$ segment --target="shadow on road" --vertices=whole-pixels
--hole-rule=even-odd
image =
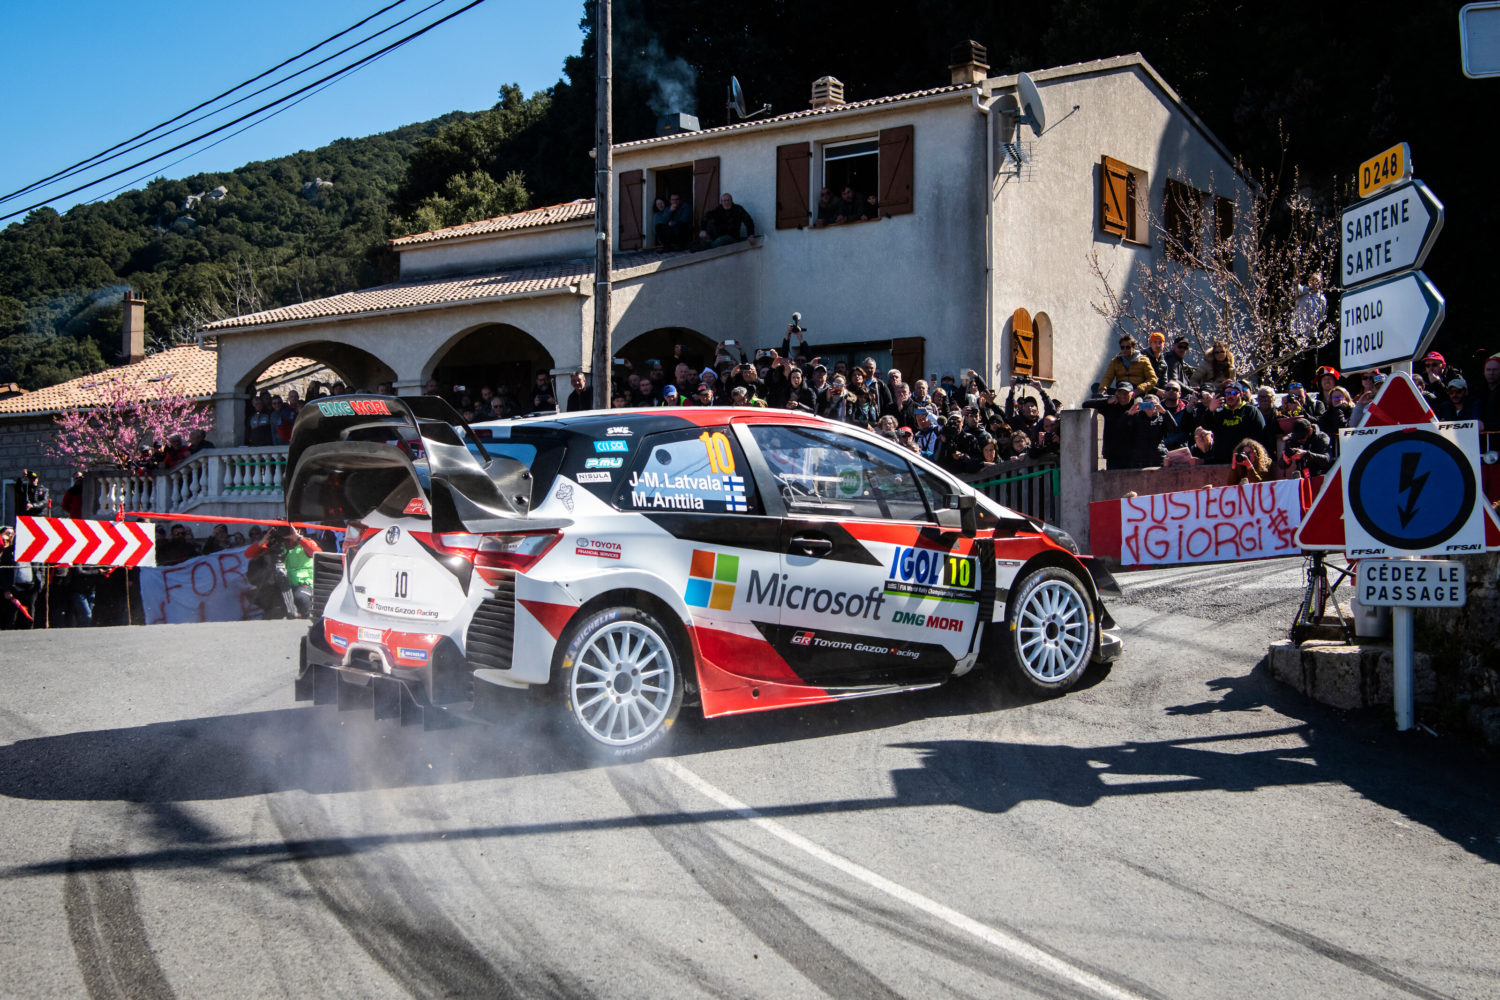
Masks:
[[[1274,708],[1280,723],[1288,716],[1300,722],[1233,734],[1088,747],[949,738],[892,745],[921,753],[920,766],[893,771],[893,796],[773,805],[757,811],[771,817],[947,805],[1000,814],[1033,799],[1082,808],[1111,797],[1341,784],[1421,824],[1487,861],[1500,862],[1500,802],[1481,762],[1441,746],[1358,724],[1296,698],[1258,670],[1245,677],[1214,680],[1218,700],[1167,708],[1169,715]],[[374,723],[357,713],[341,717],[331,709],[297,708],[24,740],[0,749],[0,794],[16,798],[137,802],[156,812],[177,803],[301,790],[313,794],[431,785],[562,772],[591,766],[553,744],[542,720],[530,715],[502,728],[470,727],[429,733]],[[399,843],[544,836],[559,833],[742,820],[735,810],[711,809],[583,820],[435,829],[429,831],[246,844],[213,843],[198,837],[162,836],[169,848],[125,855],[34,864],[0,872],[2,879],[84,868],[216,866],[240,860],[274,861],[364,852]],[[900,697],[691,724],[674,746],[681,755],[895,727],[925,717],[982,713],[1018,704],[977,678],[942,689]]]

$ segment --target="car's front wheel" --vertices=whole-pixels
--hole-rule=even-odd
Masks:
[[[1042,567],[1028,574],[1013,591],[1007,609],[1007,630],[1004,645],[1005,668],[1009,679],[1020,691],[1043,695],[1059,694],[1073,687],[1086,671],[1094,650],[1097,626],[1088,592],[1077,576],[1069,570],[1058,567]]]
[[[674,723],[684,698],[681,659],[670,631],[651,612],[631,607],[612,607],[588,614],[564,633],[558,679],[566,712],[564,724],[570,735],[585,749],[620,761],[642,758],[660,747]]]

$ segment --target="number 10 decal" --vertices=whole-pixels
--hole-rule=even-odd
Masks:
[[[722,432],[705,432],[699,436],[699,440],[704,443],[712,473],[723,475],[733,475],[735,471],[735,464],[731,448],[726,435]]]
[[[409,583],[407,571],[396,571],[395,575],[394,596],[398,598],[406,598],[408,595],[408,585]]]

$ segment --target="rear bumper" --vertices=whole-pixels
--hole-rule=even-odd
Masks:
[[[298,673],[294,686],[295,700],[323,704],[337,704],[341,711],[370,707],[377,719],[395,718],[404,725],[420,723],[430,728],[434,721],[432,709],[450,705],[466,705],[473,701],[472,672],[455,643],[446,637],[435,637],[427,664],[417,667],[392,667],[389,655],[360,644],[340,650],[327,643],[322,621],[317,621],[301,641]]]

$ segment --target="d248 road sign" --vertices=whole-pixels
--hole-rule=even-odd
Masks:
[[[1445,299],[1421,271],[1406,273],[1345,292],[1340,302],[1341,316],[1340,349],[1341,367],[1346,371],[1359,371],[1413,358],[1426,351],[1443,319],[1445,312]]]
[[[1444,217],[1444,206],[1421,181],[1415,180],[1348,207],[1341,215],[1341,251],[1342,283],[1348,287],[1422,265],[1442,228]]]
[[[1344,469],[1345,551],[1350,558],[1478,553],[1485,550],[1485,512],[1479,487],[1477,421],[1468,421],[1427,426],[1362,427],[1342,430],[1340,465]]]

